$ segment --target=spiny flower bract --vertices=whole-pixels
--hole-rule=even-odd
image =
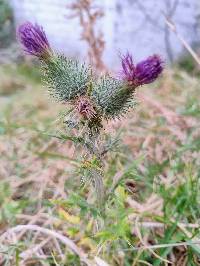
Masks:
[[[92,91],[91,96],[97,107],[102,116],[107,119],[110,118],[118,117],[126,113],[131,106],[132,108],[135,104],[135,102],[132,96],[134,92],[133,91],[129,89],[129,87],[125,85],[123,81],[119,80],[108,75],[103,76],[99,78],[99,79],[94,86],[93,90]]]
[[[68,101],[73,100],[82,95],[86,94],[89,83],[91,80],[91,70],[85,64],[81,64],[77,61],[69,59],[62,55],[55,55],[52,59],[43,65],[44,79],[49,88],[50,94],[60,101]]]

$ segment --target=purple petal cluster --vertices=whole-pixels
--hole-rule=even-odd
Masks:
[[[151,83],[156,80],[158,76],[162,73],[163,69],[163,62],[159,56],[155,55],[151,56],[135,65],[132,57],[128,52],[126,55],[122,57],[122,70],[121,75],[123,80],[127,81],[130,86],[136,87],[142,85]]]
[[[20,41],[24,48],[24,51],[31,55],[33,55],[43,59],[49,56],[51,52],[51,49],[48,40],[44,31],[42,27],[37,24],[33,25],[32,23],[28,22],[25,23],[19,26],[18,31],[18,37]]]

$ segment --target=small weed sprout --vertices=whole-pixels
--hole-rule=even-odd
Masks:
[[[26,22],[18,28],[18,38],[22,45],[26,53],[36,56],[41,62],[45,82],[49,89],[51,95],[61,102],[69,104],[70,108],[70,112],[64,119],[69,128],[70,126],[74,135],[71,139],[75,139],[78,143],[83,145],[86,152],[87,158],[82,165],[83,169],[86,169],[94,186],[96,193],[96,200],[102,212],[106,201],[109,195],[104,186],[104,164],[105,146],[107,151],[109,150],[107,145],[102,142],[102,132],[104,121],[108,121],[125,116],[129,109],[135,107],[135,93],[137,88],[145,84],[148,84],[156,80],[163,70],[163,62],[158,55],[151,56],[137,64],[134,63],[132,57],[129,53],[121,57],[122,68],[117,78],[108,74],[98,77],[93,72],[90,66],[84,64],[80,64],[78,61],[69,59],[54,52],[50,45],[43,29],[39,25]]]

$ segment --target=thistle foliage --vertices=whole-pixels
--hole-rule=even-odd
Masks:
[[[104,204],[106,197],[103,180],[103,165],[102,156],[114,145],[109,145],[101,151],[99,143],[100,139],[100,130],[102,127],[102,120],[123,116],[129,109],[135,105],[134,96],[136,88],[142,85],[151,83],[160,75],[163,69],[162,62],[159,56],[155,55],[148,58],[135,65],[132,56],[128,54],[122,58],[122,67],[119,80],[109,75],[105,75],[97,79],[92,73],[91,69],[84,64],[81,64],[75,60],[68,59],[62,55],[58,55],[53,51],[43,28],[39,25],[26,22],[19,27],[18,32],[18,38],[22,45],[25,52],[38,58],[42,64],[44,76],[44,80],[48,87],[51,95],[59,101],[69,102],[72,108],[69,113],[69,119],[66,119],[66,124],[78,132],[78,137],[69,139],[82,143],[87,151],[87,155],[92,158],[92,162],[97,160],[98,164],[89,163],[88,169],[96,191],[97,197],[97,201],[100,205],[102,212],[104,212]]]

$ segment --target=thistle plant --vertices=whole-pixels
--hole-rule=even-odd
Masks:
[[[101,208],[103,208],[105,201],[108,196],[105,190],[104,183],[104,168],[103,157],[105,153],[104,145],[101,140],[103,126],[105,122],[109,123],[110,120],[123,117],[129,110],[135,106],[135,93],[137,88],[143,85],[151,83],[156,80],[163,70],[163,63],[161,59],[157,54],[149,57],[145,60],[135,64],[132,56],[128,53],[120,58],[122,67],[117,78],[107,74],[99,77],[92,71],[91,67],[74,60],[69,59],[64,56],[57,53],[51,48],[45,33],[41,26],[27,22],[20,26],[18,30],[18,38],[22,45],[25,52],[36,57],[40,60],[43,73],[44,81],[47,85],[50,93],[57,101],[69,104],[69,111],[64,120],[64,121],[76,137],[84,146],[88,160],[87,169],[95,188],[97,201]]]

